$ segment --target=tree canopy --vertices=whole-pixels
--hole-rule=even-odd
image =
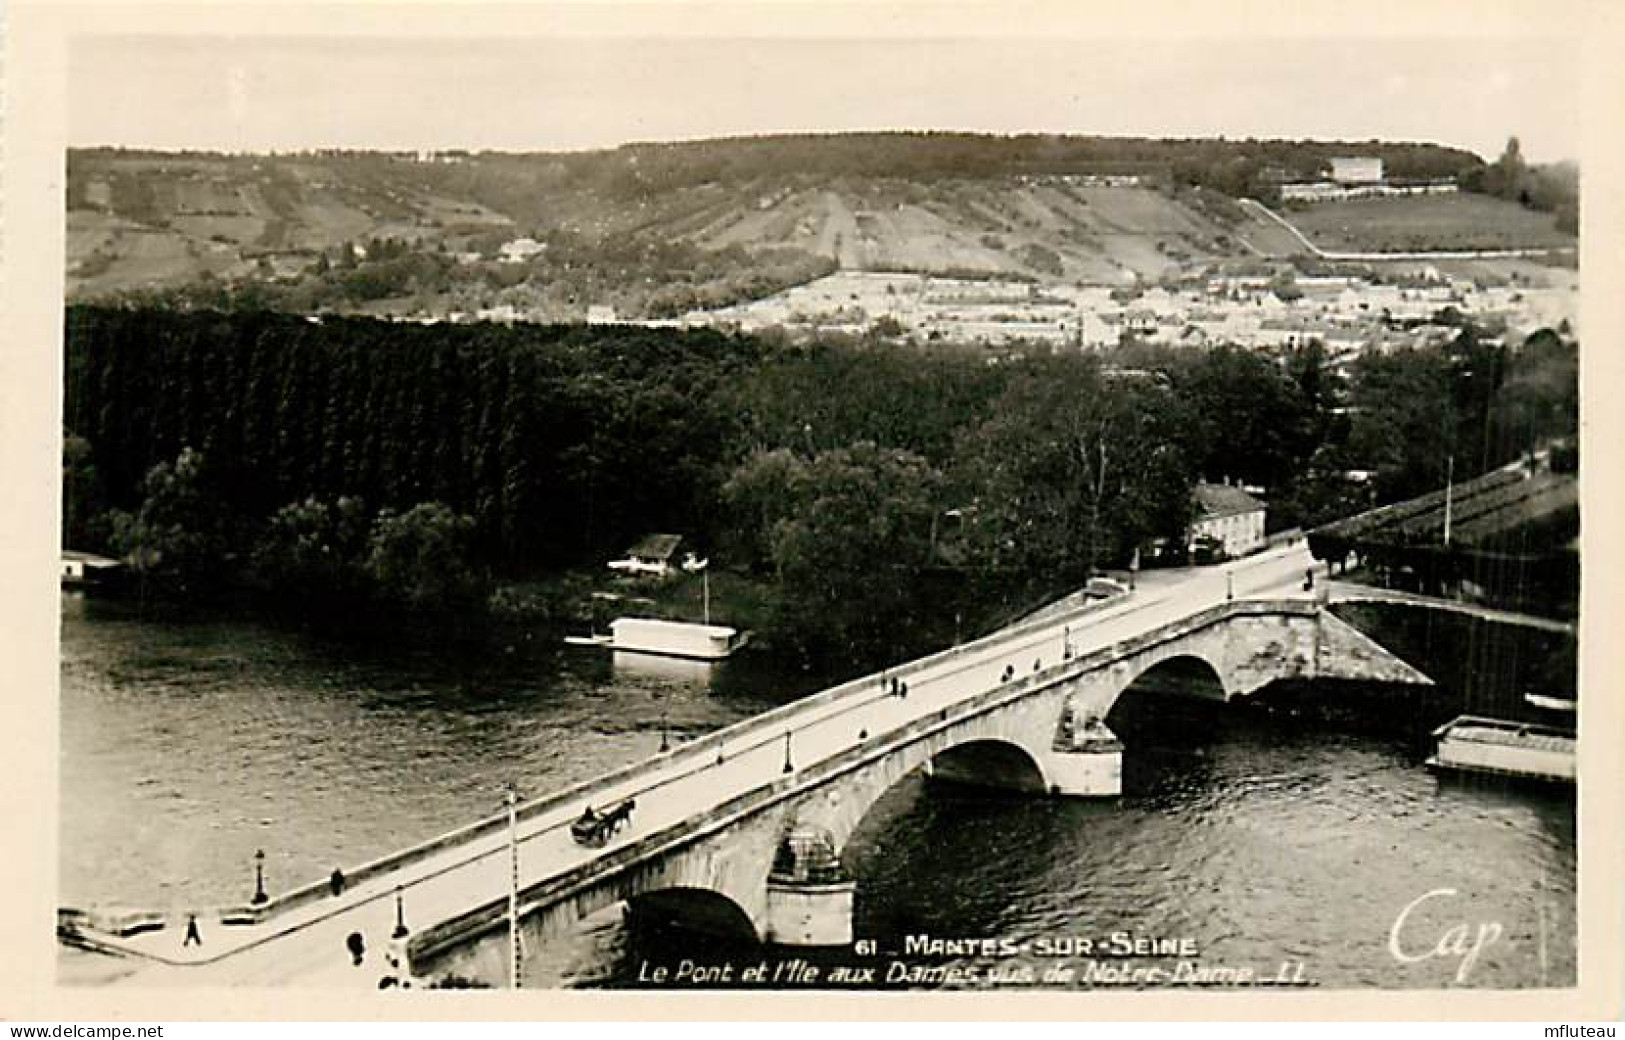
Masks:
[[[408,611],[473,610],[493,579],[519,580],[600,562],[648,531],[675,531],[737,567],[772,576],[787,607],[783,628],[807,639],[877,649],[930,611],[933,575],[1006,576],[1059,590],[1102,568],[1124,566],[1149,541],[1181,542],[1196,479],[1228,479],[1263,488],[1273,526],[1315,523],[1440,486],[1452,458],[1458,472],[1482,471],[1576,428],[1577,346],[1554,331],[1508,346],[1459,318],[1449,343],[1332,363],[1317,342],[1271,355],[1230,348],[1178,349],[1131,343],[1097,353],[916,347],[867,339],[795,345],[705,331],[573,326],[421,326],[360,319],[315,320],[272,314],[70,308],[67,318],[63,526],[71,545],[125,554],[147,579],[189,591],[238,580],[291,602],[363,603]]]

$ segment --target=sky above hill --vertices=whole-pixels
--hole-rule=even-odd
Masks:
[[[258,151],[318,148],[573,150],[649,141],[792,131],[919,129],[1155,136],[1200,136],[1420,140],[1460,146],[1494,159],[1510,134],[1519,136],[1527,159],[1547,161],[1580,156],[1578,55],[1556,41],[1503,38],[1092,38],[984,36],[937,38],[685,36],[681,37],[381,38],[122,35],[80,37],[68,50],[68,136],[69,144]]]

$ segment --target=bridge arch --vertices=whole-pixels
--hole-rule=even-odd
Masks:
[[[744,907],[731,897],[714,889],[689,886],[674,886],[647,890],[628,896],[626,903],[630,920],[662,927],[673,927],[723,938],[756,941],[760,938],[757,926]]]
[[[1153,690],[1221,702],[1228,701],[1233,694],[1226,681],[1225,670],[1202,654],[1191,652],[1179,652],[1150,662],[1129,679],[1119,696],[1138,690]]]
[[[1056,700],[1052,697],[989,716],[975,717],[897,749],[797,805],[769,880],[769,928],[775,941],[800,934],[792,943],[843,943],[850,940],[859,858],[854,855],[853,836],[861,827],[879,833],[896,822],[889,817],[907,813],[906,802],[894,801],[882,812],[876,808],[907,779],[923,776],[984,787],[1040,794],[1050,790],[1044,749],[1054,740]]]
[[[966,784],[1035,793],[1047,791],[1044,770],[1033,754],[1019,744],[1000,739],[971,739],[940,752],[926,763],[925,767],[933,778]]]
[[[925,773],[948,780],[1037,793],[1050,789],[1043,748],[1035,737],[1040,732],[1047,741],[1053,734],[1055,716],[1034,705],[1037,727],[1003,714],[976,718],[925,739],[906,745],[861,769],[839,785],[835,785],[798,806],[798,818],[805,824],[819,827],[828,834],[837,854],[843,854],[851,837],[885,795],[906,779]]]

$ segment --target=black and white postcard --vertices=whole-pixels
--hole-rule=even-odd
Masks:
[[[676,994],[773,1017],[862,1013],[901,992],[926,1017],[968,995],[1025,1016],[1607,1017],[1620,998],[1619,694],[1608,604],[1619,496],[1611,446],[1618,262],[1616,21],[1602,5],[1150,5],[702,4],[82,6],[16,4],[6,88],[6,403],[17,720],[17,972],[38,1008],[122,1007],[184,1017],[177,993],[203,990],[215,1017],[286,1017],[318,993],[326,1015],[420,1015],[448,990],[510,990],[499,1015],[604,1014],[617,990],[652,1017]]]

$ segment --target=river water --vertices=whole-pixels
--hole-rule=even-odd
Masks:
[[[1325,987],[1557,986],[1575,981],[1575,822],[1569,794],[1441,781],[1421,767],[1413,742],[1151,694],[1125,706],[1125,797],[1101,802],[1008,797],[910,777],[883,798],[854,837],[848,857],[856,881],[855,934],[877,940],[877,984],[895,962],[947,971],[910,984],[993,986],[989,976],[1072,971],[1051,984],[1104,986],[1132,966],[1250,969],[1272,977],[1286,961],[1304,981]],[[175,908],[243,901],[254,891],[254,851],[264,849],[268,888],[284,890],[498,811],[504,781],[538,795],[656,752],[662,739],[697,735],[768,709],[836,679],[776,668],[768,655],[750,653],[716,668],[562,647],[542,632],[483,652],[450,653],[411,642],[360,647],[240,621],[170,622],[135,617],[126,608],[65,593],[62,612],[61,902]],[[646,966],[758,961],[758,951],[730,941],[633,926],[601,934],[575,975],[585,985],[635,985]],[[923,955],[899,959],[909,935],[1004,940],[1020,953]],[[1183,943],[1190,955],[1147,959],[1109,955],[1133,937]],[[841,958],[813,959],[826,980]]]

